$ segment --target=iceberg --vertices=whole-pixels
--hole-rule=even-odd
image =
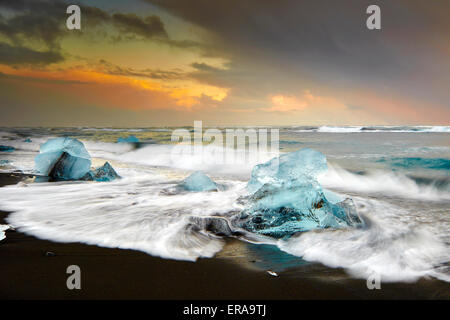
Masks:
[[[252,169],[251,178],[247,186],[248,190],[253,193],[262,187],[263,185],[268,184],[275,186],[283,186],[288,187],[292,185],[300,185],[308,182],[314,184],[315,188],[318,184],[316,178],[318,175],[327,171],[326,157],[319,152],[308,148],[300,149],[300,150],[282,155],[262,164],[257,165]]]
[[[92,181],[96,181],[103,182],[112,181],[120,177],[109,163],[110,162],[105,162],[105,164],[97,169],[91,170],[83,177],[83,180]]]
[[[14,147],[10,146],[0,145],[0,151],[3,152],[12,152],[16,149]]]
[[[138,138],[133,135],[128,136],[127,138],[119,137],[117,140],[118,143],[138,143],[140,142]]]
[[[326,159],[324,155],[317,151],[310,149],[302,149],[291,153],[285,154],[266,163],[255,166],[252,172],[247,188],[250,193],[246,207],[240,214],[239,225],[248,231],[277,238],[289,237],[295,233],[316,229],[349,227],[350,226],[357,226],[362,223],[350,198],[339,202],[339,197],[328,190],[323,190],[317,180],[317,176],[327,170]]]
[[[40,146],[40,154],[35,157],[35,168],[39,173],[47,176],[55,180],[77,180],[82,178],[89,172],[91,163],[91,158],[81,141],[75,139],[64,137],[66,138],[59,138],[51,139]]]
[[[24,140],[24,142],[29,143],[30,143],[33,141],[29,138],[28,138]]]
[[[182,182],[180,186],[189,191],[197,192],[208,191],[218,191],[218,185],[206,175],[202,172],[201,171],[197,171],[193,173]]]

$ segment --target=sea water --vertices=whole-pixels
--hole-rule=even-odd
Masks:
[[[220,251],[224,244],[223,239],[197,229],[192,223],[192,217],[221,216],[227,218],[243,210],[245,206],[239,200],[248,192],[246,188],[252,169],[256,164],[270,160],[275,154],[263,151],[257,162],[235,165],[201,164],[195,156],[172,157],[171,128],[0,128],[0,144],[15,147],[14,153],[0,153],[2,164],[0,170],[7,173],[16,170],[33,173],[35,157],[41,144],[53,137],[73,137],[82,141],[92,157],[93,165],[109,162],[123,179],[105,183],[89,182],[28,183],[0,188],[0,209],[14,212],[8,216],[8,223],[20,231],[45,239],[62,242],[80,242],[108,247],[134,249],[165,258],[195,261],[200,257],[212,257]],[[280,154],[308,147],[326,155],[328,170],[319,177],[319,184],[345,198],[351,197],[365,223],[365,228],[332,229],[303,232],[283,240],[260,238],[259,242],[276,247],[301,261],[314,261],[333,267],[343,268],[353,277],[364,278],[374,273],[380,274],[382,281],[414,281],[422,277],[432,277],[450,282],[450,217],[449,213],[450,195],[450,127],[439,126],[393,127],[280,127]],[[223,187],[219,192],[171,192],[187,177],[199,169]],[[116,143],[119,137],[137,136],[141,144],[140,149],[130,143]]]

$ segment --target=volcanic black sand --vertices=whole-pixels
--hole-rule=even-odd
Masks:
[[[367,290],[366,280],[358,280],[349,278],[343,270],[327,268],[321,265],[309,263],[280,272],[277,277],[268,274],[266,270],[251,266],[256,263],[249,258],[234,259],[221,254],[211,259],[200,259],[196,262],[175,261],[154,257],[138,251],[104,248],[77,243],[56,243],[39,239],[14,230],[6,230],[6,239],[0,242],[0,299],[417,299],[450,299],[450,284],[432,279],[423,279],[415,283],[381,283],[381,290]],[[69,265],[78,265],[81,269],[81,290],[69,290],[66,286],[67,275],[66,270]],[[19,174],[4,174],[0,175],[0,186],[17,183],[24,177]],[[224,249],[244,245],[236,240],[229,240]],[[5,224],[8,213],[0,211],[0,224]]]

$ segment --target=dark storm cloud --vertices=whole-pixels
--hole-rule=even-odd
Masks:
[[[398,64],[380,42],[381,32],[371,32],[365,27],[366,9],[370,1],[325,1],[321,0],[309,1],[283,1],[261,0],[236,1],[222,0],[213,1],[201,0],[185,1],[167,0],[149,0],[149,2],[159,5],[172,13],[213,32],[217,37],[216,44],[226,50],[231,50],[235,55],[248,54],[254,59],[263,58],[269,63],[283,67],[283,61],[298,60],[300,64],[311,63],[320,63],[323,67],[344,68],[352,68],[354,72],[361,73],[369,71],[382,72],[394,72],[390,66]],[[388,28],[387,21],[383,27]]]
[[[221,69],[216,68],[204,63],[193,63],[192,66],[193,67],[198,70],[201,71],[212,72],[216,72],[220,70]]]
[[[0,34],[8,40],[0,43],[1,63],[14,65],[23,64],[38,64],[42,65],[62,61],[63,57],[60,46],[61,39],[69,34],[65,26],[65,22],[67,17],[66,10],[68,3],[61,1],[31,0],[0,0]],[[81,33],[95,33],[96,28],[103,29],[109,27],[116,31],[109,36],[115,41],[120,41],[137,38],[159,42],[171,46],[181,48],[192,48],[196,49],[202,47],[199,43],[187,40],[173,40],[168,37],[164,24],[158,16],[152,15],[141,17],[135,14],[123,13],[110,13],[93,6],[80,6],[82,14],[82,21],[83,27]],[[118,67],[110,73],[139,76],[160,79],[167,79],[179,76],[170,71],[147,70],[143,71],[124,70]],[[33,49],[37,46],[42,49],[42,45],[48,49],[44,51]]]
[[[88,84],[91,82],[82,81],[70,80],[52,79],[40,78],[24,76],[17,75],[7,74],[0,72],[0,81],[3,80],[17,80],[21,82],[28,82],[41,83],[54,84],[58,84],[75,85]]]
[[[49,46],[55,46],[59,38],[67,34],[67,30],[65,26],[67,3],[59,1],[25,1],[0,1],[0,8],[10,9],[16,14],[11,18],[7,19],[3,18],[0,24],[0,32],[14,41],[18,41],[20,36],[30,39],[43,41]],[[154,15],[144,17],[140,17],[134,14],[116,13],[110,14],[96,7],[90,6],[81,6],[82,17],[88,26],[94,26],[104,23],[109,23],[118,28],[120,32],[143,37],[145,38],[160,37],[167,38],[167,33],[163,23],[159,17]]]
[[[235,86],[237,84],[236,81],[240,81],[241,85],[243,78],[241,74],[236,74],[234,68],[224,69],[217,68],[204,63],[199,63],[197,62],[190,65],[196,70],[188,74],[190,78],[191,78],[207,84],[219,87],[228,88]]]
[[[0,43],[0,63],[3,64],[15,65],[24,64],[28,64],[45,65],[62,61],[63,59],[62,55],[58,52],[46,51],[36,51],[28,48],[17,46],[12,46],[8,44],[4,43]]]
[[[28,56],[22,58],[18,56],[9,58],[17,63],[23,60],[32,63],[30,57],[33,46],[42,44],[48,48],[48,53],[38,53],[34,56],[42,56],[40,64],[45,63],[46,59],[52,63],[62,56],[60,52],[60,40],[69,34],[65,26],[65,22],[67,17],[66,10],[69,2],[44,0],[0,0],[0,34],[7,38],[10,44],[18,47],[16,54],[24,53]],[[96,31],[113,30],[112,34],[105,34],[105,38],[114,41],[124,41],[132,39],[140,39],[153,41],[176,48],[194,50],[201,52],[205,55],[212,55],[214,49],[205,44],[190,40],[176,40],[169,37],[162,20],[157,15],[150,15],[142,17],[135,14],[119,12],[111,13],[97,7],[81,5],[83,27],[81,33],[74,33],[77,35],[89,33],[96,34]],[[132,75],[157,79],[172,79],[180,76],[170,71],[147,70],[143,72],[128,71],[115,69],[115,74]],[[31,47],[28,51],[24,47]]]
[[[375,91],[379,94],[389,92],[419,99],[440,103],[450,100],[449,92],[441,84],[450,82],[450,63],[448,58],[450,33],[450,20],[446,16],[450,10],[450,0],[438,0],[431,2],[416,0],[342,0],[338,1],[324,0],[279,0],[248,0],[244,1],[226,0],[192,0],[188,1],[166,0],[144,0],[209,31],[213,35],[211,40],[219,53],[229,54],[231,60],[229,72],[199,70],[198,76],[207,81],[235,83],[234,91],[260,92],[261,97],[269,91],[299,92],[299,84],[339,90],[362,88]],[[372,4],[378,4],[381,8],[382,29],[373,31],[366,28],[366,8]]]
[[[145,38],[160,37],[167,38],[167,33],[161,20],[158,16],[149,16],[145,18],[141,18],[134,14],[128,14],[116,13],[112,15],[114,23],[120,28],[122,32],[130,33],[142,36]]]
[[[435,25],[442,22],[432,18],[441,10],[450,9],[450,2],[435,1],[440,4],[423,11],[413,9],[421,8],[418,1],[343,0],[339,1],[321,0],[298,1],[294,0],[249,0],[245,1],[223,0],[210,1],[203,0],[180,1],[176,0],[144,0],[147,2],[155,4],[182,18],[213,32],[217,37],[217,45],[238,50],[246,49],[260,55],[271,54],[275,52],[293,58],[329,58],[334,61],[357,64],[365,69],[369,61],[369,67],[384,65],[383,59],[392,55],[382,44],[386,36],[401,32],[404,40],[412,41],[425,34],[424,29],[443,30]],[[378,4],[382,7],[382,31],[369,31],[365,25],[367,16],[365,12],[368,4]]]
[[[16,0],[12,1],[0,0],[0,34],[7,39],[9,44],[5,42],[1,43],[2,63],[18,64],[22,63],[29,64],[45,64],[57,62],[62,60],[62,54],[60,50],[60,42],[63,37],[68,35],[65,23],[67,17],[66,10],[68,3],[61,1],[32,0]],[[140,37],[146,39],[152,39],[165,42],[173,46],[189,46],[185,43],[174,41],[168,38],[164,24],[158,16],[152,15],[144,17],[140,17],[134,14],[118,13],[109,13],[99,8],[91,6],[81,6],[83,24],[87,27],[81,31],[93,32],[95,27],[112,26],[119,36],[113,35],[114,40]],[[36,46],[43,46],[47,47],[48,51],[42,52],[32,48]],[[15,56],[6,56],[13,53]]]
[[[116,65],[104,60],[100,60],[96,66],[102,70],[102,72],[113,75],[125,76],[129,76],[153,79],[162,80],[175,80],[186,79],[187,75],[180,70],[168,70],[150,69],[136,70],[132,68],[127,68]]]
[[[55,48],[59,46],[58,41],[62,34],[62,28],[64,20],[61,20],[61,15],[65,15],[65,5],[57,1],[52,2],[46,1],[0,1],[0,9],[6,9],[12,12],[13,16],[8,19],[3,17],[0,21],[0,33],[8,38],[15,43],[22,43],[23,37],[27,40],[33,40],[43,42],[50,48]]]

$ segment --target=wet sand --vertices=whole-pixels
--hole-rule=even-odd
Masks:
[[[269,275],[252,257],[240,254],[233,256],[232,252],[244,252],[239,248],[245,244],[236,240],[228,240],[223,252],[212,259],[200,259],[196,262],[168,260],[154,257],[138,251],[104,248],[77,243],[57,243],[38,239],[14,230],[6,230],[6,239],[0,242],[0,299],[206,299],[216,300],[225,299],[420,299],[450,299],[450,284],[432,279],[423,279],[415,283],[382,283],[381,290],[367,290],[366,281],[349,278],[343,270],[330,268],[317,264],[306,263],[280,272],[278,277]],[[66,270],[69,265],[78,265],[81,269],[81,290],[68,290],[66,286],[67,275]],[[0,174],[0,186],[16,183],[23,179],[19,174]],[[5,224],[8,213],[0,211],[0,224]]]

